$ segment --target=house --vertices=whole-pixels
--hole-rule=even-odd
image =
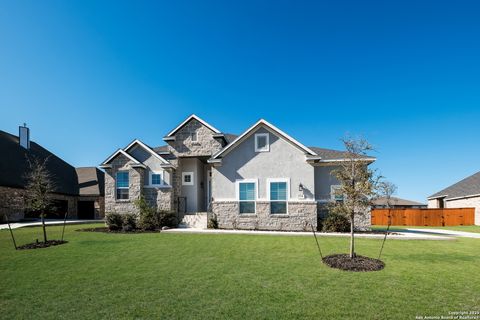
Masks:
[[[142,195],[150,204],[158,209],[175,211],[186,216],[208,211],[216,215],[220,228],[279,230],[303,230],[317,225],[318,216],[330,201],[341,201],[343,196],[338,194],[339,183],[331,173],[346,157],[344,152],[314,147],[307,147],[283,131],[263,119],[258,121],[238,136],[222,132],[196,115],[191,115],[162,138],[168,144],[158,147],[151,147],[136,139],[123,148],[117,150],[99,166],[105,170],[105,212],[133,213],[136,209],[132,201]],[[370,217],[368,212],[365,217],[359,219],[356,224],[360,230],[370,227]],[[370,157],[358,156],[367,165],[376,160]]]
[[[4,220],[7,214],[10,221],[14,221],[26,218],[39,217],[37,215],[24,209],[24,193],[27,182],[25,177],[30,167],[29,161],[36,159],[43,161],[47,159],[46,166],[52,178],[55,191],[51,196],[53,200],[52,206],[47,213],[47,218],[64,218],[66,211],[69,218],[91,219],[104,217],[104,209],[103,191],[104,183],[104,173],[96,167],[75,168],[40,145],[30,140],[30,129],[22,125],[19,129],[19,137],[0,130],[0,148],[1,152],[0,163],[0,220]]]
[[[475,224],[480,226],[480,171],[442,190],[428,197],[428,208],[475,208]]]
[[[373,202],[373,208],[387,208],[389,207],[393,209],[419,208],[427,208],[426,204],[413,201],[399,198],[395,197],[390,197],[389,201],[386,197],[381,197],[376,199]]]

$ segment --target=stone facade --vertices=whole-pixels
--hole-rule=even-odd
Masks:
[[[144,184],[144,168],[132,167],[133,162],[123,155],[120,155],[111,161],[111,168],[106,169],[105,180],[105,212],[107,213],[111,212],[126,213],[135,213],[137,210],[134,204],[134,200],[138,199],[141,195]],[[125,170],[129,172],[129,200],[116,200],[116,188],[115,181],[116,173],[121,170]]]
[[[25,204],[24,200],[25,190],[20,188],[15,188],[0,186],[0,221],[5,221],[5,215],[8,215],[8,219],[11,221],[17,221],[23,219],[25,216]],[[59,194],[51,194],[50,197],[54,200],[67,201],[68,219],[78,219],[78,201],[93,201],[95,210],[95,219],[101,219],[104,215],[104,198],[97,196],[74,196]]]
[[[192,119],[175,133],[175,141],[169,141],[170,151],[171,152],[178,157],[207,156],[209,157],[218,151],[223,147],[221,143],[212,136],[216,133],[211,130],[195,119]],[[192,141],[192,133],[196,133],[197,141]]]
[[[219,228],[226,229],[268,230],[301,231],[311,230],[311,224],[315,229],[317,225],[317,210],[316,203],[308,201],[303,202],[291,201],[288,202],[288,214],[280,215],[276,214],[274,215],[270,214],[270,202],[266,201],[256,201],[256,214],[239,214],[239,204],[235,201],[214,201],[212,204],[212,211],[217,217]]]
[[[158,210],[165,211],[171,211],[174,207],[174,190],[171,188],[157,188],[149,187],[143,189],[144,196],[147,202],[150,205],[154,207]]]

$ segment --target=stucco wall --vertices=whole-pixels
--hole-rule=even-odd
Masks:
[[[281,138],[263,128],[259,128],[254,133],[269,133],[270,152],[255,152],[254,134],[249,137],[224,157],[221,166],[212,168],[212,196],[215,201],[236,200],[235,187],[235,181],[242,179],[258,179],[258,192],[260,200],[268,200],[267,189],[267,178],[290,178],[290,193],[289,198],[292,200],[299,200],[299,184],[303,184],[304,190],[305,200],[313,200],[315,191],[314,178],[314,167],[306,162],[304,152]]]
[[[204,174],[203,163],[196,158],[184,158],[180,160],[181,166],[181,172],[179,172],[180,181],[181,187],[181,195],[187,198],[187,212],[191,213],[192,212],[203,211],[204,195],[202,185],[204,186]],[[183,185],[182,180],[182,172],[193,172],[193,185]]]
[[[331,201],[331,185],[338,185],[339,183],[335,176],[331,173],[336,170],[340,168],[337,166],[317,166],[314,168],[315,180],[315,199],[321,201]]]
[[[445,203],[445,207],[448,208],[467,208],[471,207],[475,208],[475,223],[476,225],[480,225],[480,196],[476,196],[478,197],[473,197],[460,199],[452,200],[446,200]]]

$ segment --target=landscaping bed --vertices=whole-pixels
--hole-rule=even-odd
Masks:
[[[44,248],[53,246],[57,246],[63,244],[68,243],[68,241],[60,240],[49,240],[46,242],[38,242],[30,243],[17,247],[18,250],[35,249]]]
[[[322,260],[325,264],[332,268],[340,269],[346,271],[362,272],[373,271],[377,271],[382,270],[385,266],[384,262],[380,260],[359,255],[356,255],[353,259],[347,254],[334,254],[324,257]]]

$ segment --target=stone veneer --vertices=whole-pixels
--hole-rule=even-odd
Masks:
[[[143,190],[145,199],[150,205],[154,207],[158,210],[167,211],[171,211],[174,207],[174,192],[173,188],[164,188],[144,187]]]
[[[176,132],[174,141],[168,141],[170,151],[178,157],[207,156],[209,157],[221,149],[222,145],[219,141],[213,138],[214,132],[195,119],[192,119]],[[197,141],[191,141],[191,135],[195,131],[197,135]]]
[[[134,200],[139,198],[142,193],[144,182],[144,168],[131,167],[132,161],[127,158],[123,155],[118,155],[111,163],[112,167],[105,170],[106,171],[105,178],[105,212],[107,213],[111,212],[126,213],[135,213],[137,210],[133,202]],[[115,183],[116,173],[121,170],[125,170],[129,171],[129,200],[116,200],[116,188]]]
[[[17,221],[24,218],[25,213],[24,206],[24,198],[25,190],[20,188],[15,188],[0,186],[0,221],[5,221],[5,214],[7,214],[10,221]],[[89,196],[74,196],[58,194],[51,194],[51,198],[54,200],[61,200],[68,201],[68,219],[75,219],[78,217],[77,212],[77,207],[78,201],[94,201],[95,214],[95,218],[103,218],[104,206],[104,201],[103,197],[95,196],[87,197]]]
[[[239,205],[237,201],[214,201],[212,204],[212,211],[216,214],[218,222],[219,228],[224,229],[270,230],[299,231],[306,231],[311,230],[311,224],[315,229],[317,225],[317,207],[315,202],[311,202],[305,201],[301,202],[293,201],[288,202],[288,214],[282,215],[274,215],[270,214],[270,202],[266,201],[256,201],[256,214],[239,214]]]

